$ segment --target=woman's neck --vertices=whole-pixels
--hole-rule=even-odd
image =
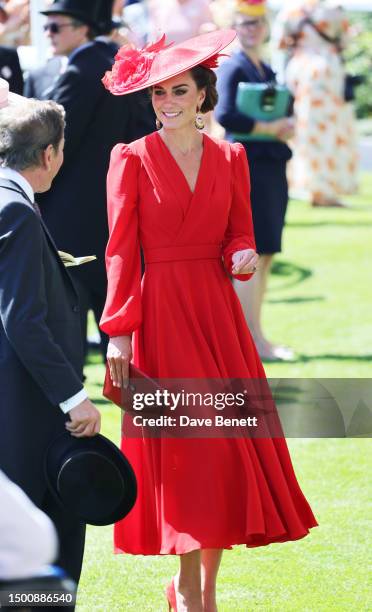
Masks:
[[[202,147],[203,135],[194,128],[187,127],[178,129],[167,129],[163,127],[159,132],[159,134],[170,149],[174,149],[185,155],[198,150]]]
[[[242,48],[242,49],[245,54],[252,62],[255,65],[259,68],[261,67],[261,51],[260,47],[256,47],[252,48]]]

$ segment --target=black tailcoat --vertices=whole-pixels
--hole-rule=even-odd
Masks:
[[[32,204],[20,187],[11,181],[0,179],[0,449],[0,468],[25,491],[35,504],[45,511],[55,523],[60,539],[60,563],[77,581],[80,574],[84,541],[85,526],[61,510],[48,491],[43,469],[43,460],[46,448],[57,435],[65,431],[65,422],[68,417],[58,405],[82,389],[81,377],[83,361],[78,300],[71,278],[61,262],[54,244],[40,218],[33,209]]]

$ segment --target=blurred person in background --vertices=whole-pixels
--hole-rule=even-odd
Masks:
[[[30,44],[30,29],[29,8],[30,0],[9,0],[0,2],[0,43],[7,46],[16,47],[20,45],[25,45]]]
[[[23,90],[23,75],[16,47],[19,45],[28,43],[29,29],[29,4],[28,0],[10,0],[7,2],[0,2],[0,78],[7,80],[11,91],[18,94],[22,94]]]
[[[124,28],[125,34],[130,42],[137,46],[143,46],[148,42],[150,29],[150,19],[147,1],[143,1],[130,3],[124,1],[123,19],[125,24]]]
[[[87,313],[91,308],[98,323],[106,297],[105,250],[108,234],[106,207],[106,177],[111,149],[118,142],[128,142],[153,130],[154,125],[143,125],[143,111],[138,104],[138,97],[112,97],[102,85],[101,80],[106,71],[110,69],[116,52],[110,42],[104,41],[95,42],[95,36],[101,33],[100,24],[102,9],[107,9],[107,0],[62,0],[54,2],[42,13],[48,18],[45,26],[54,54],[67,56],[67,64],[64,70],[54,78],[50,87],[43,93],[43,97],[54,100],[65,108],[66,118],[64,165],[49,192],[41,196],[39,202],[43,217],[59,248],[75,255],[96,255],[98,260],[71,271],[79,293],[82,333],[85,342],[87,325]],[[102,357],[105,358],[107,337],[100,333]],[[137,126],[136,121],[137,114],[141,114],[141,124]]]
[[[330,2],[320,2],[316,0],[303,0],[281,11],[277,18],[276,26],[277,46],[289,52],[289,59],[286,70],[286,81],[295,98],[294,109],[296,124],[293,146],[294,155],[289,168],[289,184],[294,196],[310,199],[313,207],[344,207],[339,198],[344,194],[354,193],[357,188],[356,176],[357,170],[357,144],[354,114],[352,104],[345,99],[345,72],[341,54],[347,43],[349,26],[341,8]]]
[[[52,87],[62,73],[65,69],[67,64],[67,56],[57,55],[49,58],[45,64],[28,72],[25,79],[23,93],[25,97],[40,99],[48,99],[49,94],[52,90]]]
[[[240,44],[240,50],[221,64],[218,74],[218,86],[219,100],[215,112],[216,119],[226,130],[226,138],[232,142],[242,140],[250,163],[252,213],[257,251],[261,255],[257,271],[249,284],[235,280],[234,285],[243,307],[248,324],[261,358],[267,360],[285,360],[293,358],[293,352],[286,347],[275,345],[266,338],[262,326],[262,307],[274,254],[281,251],[282,234],[288,200],[288,190],[286,174],[286,165],[291,156],[291,152],[286,142],[293,132],[293,119],[286,117],[268,122],[257,121],[238,110],[236,100],[239,83],[266,83],[275,81],[275,75],[269,65],[262,61],[262,48],[269,35],[266,4],[264,0],[238,0],[235,5],[234,24]],[[248,139],[244,141],[244,132]]]
[[[149,37],[150,41],[158,40],[160,34],[165,33],[167,38],[167,42],[172,42],[177,43],[207,31],[216,29],[213,19],[209,4],[209,0],[163,0],[160,2],[157,0],[147,0],[150,22],[150,33]]]
[[[113,64],[116,55],[121,45],[131,43],[123,39],[121,32],[122,21],[113,15],[115,8],[116,0],[102,0],[98,9],[98,19],[100,35],[95,38],[95,43],[103,50]],[[135,140],[143,135],[150,133],[155,129],[156,116],[152,108],[151,102],[147,92],[140,91],[134,93],[128,98],[131,106],[132,126],[132,131],[129,125],[125,134],[127,141]]]

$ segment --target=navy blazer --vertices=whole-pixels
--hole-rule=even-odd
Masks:
[[[233,54],[231,58],[223,62],[218,70],[217,86],[219,98],[215,111],[216,120],[226,129],[226,140],[234,142],[233,132],[241,132],[250,133],[254,127],[255,120],[238,111],[236,104],[237,89],[240,82],[249,82],[253,83],[275,81],[275,74],[268,65],[261,63],[264,73],[263,77],[244,52],[241,51]],[[243,143],[249,154],[249,159],[259,158],[266,159],[272,158],[276,159],[287,160],[291,158],[291,151],[285,143],[277,141],[261,141],[257,140]]]
[[[56,435],[65,431],[64,424],[67,418],[58,405],[82,389],[83,349],[81,339],[80,320],[77,294],[69,274],[62,263],[52,239],[21,187],[9,180],[0,179],[0,387],[1,391],[0,428],[0,467],[36,500],[40,500],[46,485],[42,468],[45,449]]]

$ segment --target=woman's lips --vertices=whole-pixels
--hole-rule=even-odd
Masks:
[[[167,118],[173,118],[178,117],[181,113],[183,111],[173,112],[168,112],[162,111],[162,114]]]

